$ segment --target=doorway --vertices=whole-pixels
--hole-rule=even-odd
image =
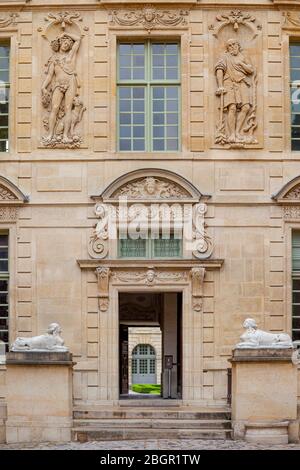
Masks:
[[[119,388],[120,398],[150,398],[161,397],[166,399],[181,398],[182,388],[182,293],[159,293],[139,292],[137,293],[119,293]]]

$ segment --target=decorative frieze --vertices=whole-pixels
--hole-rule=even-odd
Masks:
[[[11,221],[16,222],[18,218],[18,208],[16,207],[0,207],[0,219],[2,222],[5,221],[9,222]]]
[[[152,286],[158,284],[166,284],[180,282],[187,282],[187,273],[183,271],[182,272],[170,271],[163,271],[151,269],[140,271],[141,270],[130,271],[118,271],[114,272],[112,276],[115,283],[136,284],[143,284],[148,286]]]
[[[113,26],[117,25],[125,27],[141,27],[145,29],[149,32],[156,27],[164,27],[171,28],[179,26],[186,27],[188,23],[188,18],[189,12],[186,10],[161,10],[151,5],[149,5],[141,9],[133,10],[112,10],[110,13],[110,25]]]
[[[285,220],[296,219],[300,219],[300,206],[294,206],[290,205],[292,206],[283,206],[283,216]]]

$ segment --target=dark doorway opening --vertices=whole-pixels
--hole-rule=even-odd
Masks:
[[[167,292],[161,293],[137,292],[139,293],[119,293],[119,378],[120,398],[152,398],[179,399],[182,395],[182,293]],[[160,332],[159,339],[153,340],[154,329]],[[140,380],[140,387],[132,387]],[[142,339],[138,340],[138,332]]]

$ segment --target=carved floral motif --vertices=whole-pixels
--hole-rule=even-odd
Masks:
[[[162,199],[175,198],[179,199],[189,197],[188,193],[181,187],[178,186],[173,183],[167,182],[157,178],[153,177],[146,177],[138,180],[127,184],[115,192],[114,197],[125,197],[135,199]]]
[[[18,13],[11,13],[6,17],[0,17],[0,28],[4,28],[10,25],[16,25],[17,23],[17,19],[19,15]]]
[[[111,19],[110,21],[111,25],[119,24],[118,25],[127,27],[132,26],[141,26],[149,31],[158,26],[172,27],[180,25],[185,27],[187,24],[188,11],[184,10],[157,10],[154,6],[150,5],[139,10],[114,10],[110,12]]]
[[[52,50],[52,54],[47,62],[45,71],[46,77],[42,85],[42,105],[47,110],[47,114],[43,119],[43,124],[47,133],[42,138],[42,142],[43,146],[51,148],[79,148],[82,142],[82,138],[77,130],[77,126],[81,121],[86,108],[79,94],[81,86],[76,69],[77,63],[77,56],[81,43],[82,35],[65,30],[67,25],[72,25],[75,19],[81,19],[79,13],[75,13],[63,12],[65,13],[53,14],[51,13],[47,16],[52,20],[51,27],[60,26],[62,33],[49,43]]]

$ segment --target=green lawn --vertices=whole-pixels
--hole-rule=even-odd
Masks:
[[[131,386],[131,388],[134,392],[141,393],[153,394],[158,395],[156,394],[160,395],[161,391],[161,386],[158,384],[135,384]]]

